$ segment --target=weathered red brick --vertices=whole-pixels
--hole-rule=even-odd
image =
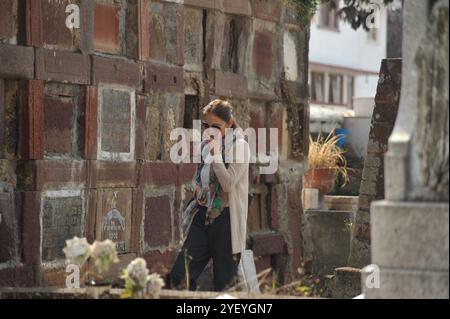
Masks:
[[[137,181],[137,177],[136,162],[116,162],[102,161],[90,160],[88,163],[88,184],[90,188],[105,188],[112,187],[110,188],[127,187],[136,187]]]
[[[74,137],[76,133],[76,126],[78,125],[78,121],[76,109],[77,107],[72,99],[53,96],[45,96],[44,101],[44,151],[46,155],[59,155],[78,156],[78,143],[74,142]]]
[[[153,63],[146,63],[146,73],[145,84],[144,88],[145,92],[159,91],[168,92],[184,92],[184,87],[183,68],[179,67],[170,66],[166,66]]]
[[[178,180],[177,184],[180,185],[187,183],[190,183],[194,177],[197,168],[197,164],[193,163],[183,163],[178,165]]]
[[[276,22],[280,21],[281,11],[283,6],[281,1],[265,0],[252,0],[252,6],[253,16],[257,18],[269,21]]]
[[[40,265],[41,261],[41,257],[40,253],[41,247],[41,233],[40,212],[41,192],[32,191],[30,192],[16,192],[15,195],[17,209],[20,209],[21,223],[22,227],[21,232],[22,256],[24,264],[29,265]]]
[[[89,56],[70,52],[44,49],[36,49],[36,78],[48,81],[63,82],[82,84],[89,84],[90,80],[90,61]]]
[[[109,58],[97,56],[93,56],[92,67],[93,84],[97,84],[101,82],[106,83],[113,83],[125,85],[132,87],[139,88],[141,87],[141,76],[138,64],[134,62],[126,61],[116,58]]]
[[[138,0],[138,60],[147,61],[150,57],[150,40],[149,42],[150,37],[149,33],[150,27],[149,14],[150,10],[149,6],[149,2],[145,0]]]
[[[256,31],[254,36],[253,53],[253,64],[257,75],[269,79],[272,77],[273,67],[273,33],[269,31]]]
[[[25,8],[26,12],[26,42],[27,46],[39,47],[43,47],[43,15],[42,0],[25,0],[26,2]]]
[[[94,50],[93,46],[94,15],[95,17],[94,6],[94,1],[81,1],[80,10],[80,26],[84,26],[80,30],[80,49],[83,54],[91,54]]]
[[[20,159],[42,159],[44,151],[43,141],[44,137],[44,125],[43,102],[43,81],[37,80],[29,80],[21,83],[21,90],[19,110],[19,133],[20,137],[19,148]]]
[[[283,236],[278,233],[267,233],[265,234],[258,234],[252,236],[252,249],[255,256],[263,256],[277,254],[283,254],[285,245]]]
[[[215,74],[215,91],[216,95],[221,96],[227,97],[246,98],[248,95],[248,87],[247,78],[242,75],[232,73],[216,71]]]
[[[152,248],[168,246],[172,240],[172,204],[169,195],[161,195],[163,196],[149,197],[145,198],[145,207],[144,230],[144,241],[147,246]]]
[[[94,23],[94,48],[97,50],[106,52],[111,53],[120,53],[121,48],[120,45],[119,22],[120,24],[120,4],[112,5],[107,5],[103,4],[95,3],[94,10],[95,10]]]
[[[14,79],[19,78],[32,79],[34,76],[34,52],[33,48],[28,47],[4,44],[0,44],[0,78],[12,78]]]
[[[161,162],[157,163],[145,163],[144,165],[142,178],[140,182],[144,185],[159,185],[157,186],[176,184],[178,179],[177,172],[177,165],[173,163],[168,163]]]
[[[97,121],[98,115],[98,105],[97,86],[89,86],[86,88],[85,117],[85,133],[84,156],[87,159],[97,159],[97,143],[98,125]]]

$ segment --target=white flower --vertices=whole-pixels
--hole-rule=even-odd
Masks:
[[[79,266],[82,266],[86,260],[90,257],[91,251],[91,247],[88,242],[86,238],[81,238],[75,237],[70,240],[66,240],[66,247],[62,250],[65,254],[66,258],[66,262],[69,264],[75,264]]]
[[[102,273],[108,271],[111,263],[116,263],[120,261],[117,256],[116,245],[109,239],[101,242],[95,241],[92,247],[92,251],[91,256],[94,260],[94,265],[98,273]]]
[[[149,278],[149,271],[147,268],[146,261],[142,258],[137,258],[131,262],[127,267],[127,270],[128,276],[132,282],[134,287],[138,289],[143,289],[146,285]]]
[[[148,294],[153,298],[159,298],[162,289],[165,285],[164,281],[160,276],[160,275],[156,273],[149,275],[147,286],[147,294]]]

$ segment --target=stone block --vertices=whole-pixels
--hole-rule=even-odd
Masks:
[[[370,288],[365,284],[373,278],[373,270],[372,266],[368,266],[362,270],[362,286],[365,299],[449,299],[449,275],[448,271],[443,272],[420,270],[398,269],[380,267],[379,271],[379,288]]]
[[[15,79],[16,78],[33,79],[34,75],[34,63],[35,57],[33,48],[23,46],[19,46],[4,44],[0,44],[0,78],[5,78],[3,79],[11,78]]]
[[[184,5],[187,6],[198,7],[208,9],[216,9],[220,8],[220,0],[184,0]]]
[[[135,145],[135,157],[137,160],[141,160],[145,159],[145,142],[146,126],[146,122],[148,99],[148,95],[138,94],[136,96],[136,122]]]
[[[116,58],[112,58],[96,56],[92,56],[92,78],[93,84],[106,83],[112,83],[130,86],[139,89],[141,86],[141,76],[138,63],[124,60]]]
[[[150,19],[149,23],[150,27],[150,33],[153,36],[150,42],[150,57],[152,60],[156,60],[180,66],[184,64],[184,8],[182,5],[173,3],[160,3],[152,2],[150,5]]]
[[[41,30],[44,45],[49,47],[72,51],[78,50],[79,46],[80,32],[84,26],[80,21],[81,28],[79,29],[70,30],[65,24],[68,13],[66,13],[66,7],[70,4],[75,4],[81,7],[81,0],[71,0],[49,1],[47,0],[43,1],[39,0],[41,9]],[[80,8],[80,19],[83,13]],[[31,31],[35,33],[35,30]]]
[[[435,203],[413,202],[406,203],[385,201],[372,202],[371,211],[372,262],[380,266],[396,268],[423,270],[432,270],[449,272],[449,224],[448,203]]]
[[[95,50],[116,54],[120,54],[121,50],[120,33],[120,18],[121,4],[109,4],[95,3],[94,8],[94,34],[93,38]]]
[[[97,147],[98,143],[97,139],[98,131],[98,91],[96,86],[86,86],[85,105],[85,121],[84,125],[85,131],[84,130],[85,141],[83,153],[85,159],[97,159],[98,148]]]
[[[16,216],[14,208],[14,203],[13,194],[5,192],[0,192],[0,263],[7,262],[14,259],[17,255],[18,237],[19,237]]]
[[[6,132],[6,122],[5,117],[6,109],[5,88],[5,84],[4,80],[0,79],[0,159],[4,158],[6,152],[5,148],[6,138],[5,140]]]
[[[203,39],[205,30],[203,24],[204,12],[195,8],[187,8],[186,6],[184,16],[185,14],[185,25],[184,30],[185,34],[184,39],[184,48],[185,64],[184,68],[191,71],[201,71],[203,68]]]
[[[178,179],[178,172],[177,165],[173,163],[167,163],[162,162],[158,163],[144,163],[143,174],[141,181],[144,185],[153,185],[160,186],[167,185],[176,184]]]
[[[70,52],[44,49],[36,49],[36,78],[47,81],[64,82],[83,84],[90,84],[90,60],[89,56]]]
[[[17,0],[5,0],[0,2],[0,40],[7,39],[5,40],[16,38],[17,36],[18,23],[17,22]]]
[[[228,72],[224,72],[216,71],[215,74],[215,94],[218,96],[230,97],[241,98],[246,98],[248,95],[248,89],[247,78],[244,76]]]
[[[251,9],[250,4],[248,0],[222,0],[222,8],[225,13],[230,14],[239,15],[250,16],[251,14]]]
[[[86,170],[86,164],[84,161],[68,160],[37,160],[35,161],[19,161],[17,165],[18,183],[18,189],[29,191],[59,189],[70,189],[86,187],[86,181],[87,177]]]
[[[283,5],[281,1],[266,0],[251,0],[253,16],[257,18],[273,22],[279,22]]]
[[[184,81],[183,68],[179,67],[168,66],[160,65],[152,63],[146,63],[146,78],[144,86],[144,91],[147,92],[159,91],[166,92],[176,92],[180,93],[184,92]]]
[[[255,72],[258,77],[262,77],[268,79],[272,79],[273,65],[273,59],[274,55],[273,48],[273,42],[274,34],[269,31],[265,30],[263,31],[256,31],[254,35],[253,50],[253,65]]]
[[[145,200],[145,206],[144,210],[145,214],[144,221],[144,244],[146,248],[168,247],[173,240],[173,224],[172,208],[173,204],[170,197],[167,195],[160,195],[162,196],[146,197]]]
[[[347,261],[350,253],[350,223],[352,219],[353,212],[338,211],[319,210],[315,211],[309,211],[305,212],[305,229],[304,240],[308,246],[304,249],[313,252],[312,261],[312,272],[319,274],[332,274],[335,268],[347,265]]]
[[[137,173],[136,162],[120,162],[100,161],[90,160],[87,165],[88,175],[88,184],[90,188],[121,188],[136,187],[137,181]]]
[[[252,242],[252,251],[255,256],[264,256],[276,254],[282,254],[284,251],[285,243],[284,239],[282,235],[278,233],[267,233],[263,234],[256,234],[251,236]]]

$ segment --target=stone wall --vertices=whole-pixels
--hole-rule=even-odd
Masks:
[[[112,238],[121,254],[118,270],[137,255],[145,257],[152,271],[166,273],[174,259],[180,236],[180,212],[192,194],[189,184],[195,169],[194,164],[175,164],[170,161],[170,131],[176,127],[190,128],[202,105],[217,97],[227,98],[234,104],[239,124],[244,128],[277,127],[279,131],[281,161],[277,174],[259,176],[254,168],[252,189],[256,194],[249,216],[249,245],[254,251],[258,271],[273,266],[283,281],[294,278],[301,263],[300,196],[308,126],[307,81],[309,27],[299,27],[295,11],[284,6],[282,1],[252,0],[187,0],[181,1],[113,0],[5,0],[0,4],[0,285],[60,285],[64,283],[63,248],[65,240],[74,236],[85,236],[90,240]],[[71,3],[80,7],[81,28],[71,30],[65,27],[66,7]],[[293,140],[285,120],[294,113],[297,125]],[[284,82],[284,73],[290,75]]]
[[[370,206],[372,201],[384,199],[384,156],[387,150],[388,143],[388,139],[393,130],[397,116],[399,102],[400,98],[402,63],[402,59],[384,59],[381,65],[379,82],[375,99],[375,106],[371,122],[367,154],[365,158],[359,197],[358,212],[357,210],[353,231],[349,264],[351,266],[362,268],[370,263]]]

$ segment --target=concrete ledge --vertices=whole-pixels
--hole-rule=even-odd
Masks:
[[[413,299],[449,299],[449,272],[416,271],[412,270],[392,269],[380,268],[379,288],[367,288],[366,283],[367,277],[372,274],[372,270],[367,267],[362,270],[362,288],[366,299],[394,299],[398,298]]]
[[[402,202],[382,201],[372,202],[371,211],[372,263],[381,267],[400,268],[422,270],[447,271],[448,275],[449,265],[449,203]]]
[[[91,299],[89,288],[71,289],[62,288],[58,289],[44,288],[0,288],[0,299]],[[220,295],[226,294],[223,292],[195,292],[187,291],[163,290],[160,297],[162,299],[214,299]],[[282,295],[269,295],[245,293],[232,293],[227,293],[227,294],[239,299],[312,299],[310,298],[305,298]],[[119,299],[123,291],[122,289],[109,289],[100,294],[100,299]]]

